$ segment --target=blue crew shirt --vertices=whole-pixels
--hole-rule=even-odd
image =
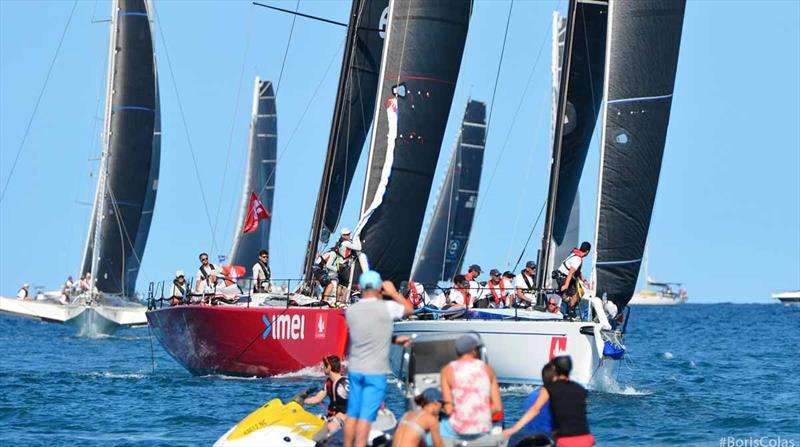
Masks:
[[[522,430],[533,432],[540,432],[548,434],[552,433],[552,419],[550,411],[550,402],[548,401],[542,408],[537,416],[526,424]],[[524,411],[528,410],[534,405],[540,394],[542,387],[537,387],[527,398],[524,404]]]

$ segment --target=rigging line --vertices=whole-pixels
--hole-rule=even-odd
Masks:
[[[485,142],[488,138],[492,115],[495,102],[495,98],[502,66],[507,39],[511,16],[513,10],[514,0],[511,0],[508,12],[503,41],[495,79],[491,100],[490,108],[485,130]]]
[[[586,54],[587,61],[586,61],[589,77],[589,81],[590,91],[592,99],[592,104],[596,104],[596,98],[594,88],[594,80],[592,70],[592,62],[591,55],[589,49],[588,35],[587,30],[585,14],[585,8],[581,8],[581,12],[584,37],[584,42]],[[592,109],[595,122],[597,121],[597,110],[593,107]]]
[[[480,214],[491,187],[504,152],[508,144],[511,135],[525,99],[528,90],[539,63],[549,29],[546,29],[536,57],[533,65],[531,69],[524,89],[522,93],[507,133],[503,145],[502,145],[487,186],[485,195],[482,198],[476,210],[476,218]]]
[[[55,53],[52,58],[43,84],[24,132],[23,137],[17,151],[8,176],[0,194],[0,203],[2,203],[13,175],[31,128],[47,86],[55,64],[76,9],[79,1],[75,0],[73,4],[68,17],[57,46]]]
[[[531,229],[531,230],[521,253],[520,254],[516,262],[512,271],[516,271],[517,268],[527,249],[527,247],[536,228],[538,224],[545,207],[547,201],[546,199],[543,203],[535,222]]]
[[[171,80],[175,94],[187,143],[191,156],[194,170],[204,209],[211,233],[212,245],[212,253],[216,245],[216,240],[214,232],[214,228],[209,209],[198,166],[197,159],[192,143],[184,110],[170,58],[165,34],[161,25],[161,21],[157,10],[154,6],[156,20],[163,45]]]
[[[245,49],[244,51],[239,79],[230,131],[227,152],[225,160],[218,202],[212,231],[216,233],[225,190],[225,182],[228,170],[237,118],[240,102],[242,85],[250,43],[250,31],[252,20],[248,18],[247,23]],[[249,15],[247,17],[253,17]],[[260,99],[260,90],[259,97]]]
[[[276,82],[274,97],[275,95],[276,101],[284,70],[292,38],[297,16],[295,14],[293,17],[292,23],[285,50],[277,83]],[[295,13],[296,14],[299,9],[300,0],[297,0],[296,4]],[[266,5],[258,5],[267,7]]]

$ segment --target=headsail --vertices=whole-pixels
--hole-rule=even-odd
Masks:
[[[368,132],[373,120],[384,39],[385,28],[388,12],[388,0],[353,0],[345,50],[340,76],[333,119],[323,174],[304,266],[305,274],[310,276],[312,263],[320,244],[326,244],[339,222],[344,205]]]
[[[267,219],[260,222],[256,231],[244,234],[243,230],[249,209],[251,193],[255,192],[263,205],[270,213],[273,209],[277,151],[277,128],[276,105],[272,82],[262,80],[256,76],[250,127],[249,144],[246,169],[239,216],[228,261],[232,265],[250,265],[255,262],[261,249],[269,249],[269,243],[271,220]]]
[[[552,69],[555,76],[560,76],[553,88],[555,92],[552,135],[553,151],[548,207],[538,279],[540,288],[550,280],[550,272],[560,261],[559,257],[574,246],[565,238],[572,227],[572,237],[576,237],[577,213],[577,191],[601,104],[607,20],[607,2],[596,0],[589,1],[573,0],[570,4],[567,18],[563,22],[558,15],[554,15],[554,64],[560,64]],[[559,48],[563,48],[562,55],[558,55]]]
[[[553,223],[550,258],[540,271],[550,279],[549,271],[565,258],[577,243],[579,227],[579,210],[578,187],[601,105],[607,21],[607,2],[601,1],[583,2],[578,0],[575,11],[575,21],[570,60],[569,85],[561,146],[558,186]],[[552,62],[553,84],[553,104],[551,138],[555,135],[555,121],[567,20],[554,11],[553,24],[553,58]]]
[[[447,173],[436,203],[430,225],[419,253],[411,277],[416,281],[423,284],[435,284],[440,281],[449,281],[461,270],[474,218],[483,163],[486,128],[486,105],[482,102],[470,100],[467,105],[459,134],[448,167]]]
[[[680,44],[685,4],[684,0],[617,0],[611,3],[609,18],[609,36],[606,71],[604,123],[602,134],[594,272],[597,296],[606,296],[615,302],[620,309],[626,305],[634,292],[649,228],[662,160],[670,112]]]
[[[152,30],[149,18],[152,4],[143,0],[114,0],[112,8],[112,18],[103,158],[99,183],[90,230],[82,263],[82,275],[93,270],[97,289],[102,293],[132,295],[145,246],[157,190],[160,148],[159,104]]]
[[[383,277],[396,283],[409,278],[417,244],[456,84],[466,39],[472,5],[471,1],[447,0],[428,2],[417,0],[395,0],[390,4],[389,23],[381,70],[381,85],[372,137],[361,216],[355,235],[360,242],[372,268],[380,272]]]

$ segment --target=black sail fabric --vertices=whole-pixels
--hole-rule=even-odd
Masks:
[[[96,287],[102,293],[132,295],[139,269],[139,263],[144,249],[157,187],[158,160],[153,158],[160,155],[160,136],[155,135],[158,125],[158,94],[153,43],[147,5],[144,0],[119,0],[115,3],[111,42],[113,51],[108,101],[110,105],[106,132],[108,136],[105,157],[105,175],[99,180],[106,183],[98,190],[104,193],[96,198],[95,213],[89,230],[99,225],[99,231],[90,231],[89,239],[98,238],[86,244],[82,275],[91,269],[92,253],[97,253]]]
[[[356,233],[372,267],[385,278],[397,283],[410,277],[411,269],[455,88],[467,34],[472,1],[450,0],[431,2],[419,0],[398,0],[391,2],[386,44],[381,72],[380,96],[373,131],[361,218]]]
[[[250,205],[251,195],[254,191],[265,208],[270,214],[273,210],[277,152],[277,128],[276,105],[272,82],[256,78],[250,127],[250,134],[245,176],[239,216],[228,261],[232,265],[242,265],[248,267],[256,262],[260,250],[264,249],[269,250],[271,219],[261,219],[255,232],[243,233]]]
[[[449,281],[461,270],[475,214],[483,162],[486,127],[486,105],[482,102],[470,100],[467,105],[456,145],[449,163],[447,173],[436,203],[430,224],[411,276],[416,282],[427,285],[434,285],[439,281]]]
[[[354,43],[342,74],[347,78],[343,81],[342,101],[338,125],[333,142],[333,162],[330,175],[330,184],[324,199],[323,225],[319,242],[326,243],[338,224],[366,138],[373,119],[385,32],[380,30],[384,29],[388,15],[388,0],[357,0],[352,5],[358,15],[355,24],[357,28]]]
[[[567,95],[567,106],[563,125],[564,129],[561,145],[561,158],[552,234],[552,239],[556,246],[562,246],[568,228],[586,158],[601,106],[605,63],[607,16],[608,8],[607,3],[599,2],[585,3],[577,1]]]
[[[596,246],[595,276],[597,295],[609,297],[620,309],[628,303],[635,289],[648,232],[658,183],[668,125],[682,30],[685,2],[680,0],[616,0],[610,5],[609,48],[607,74],[605,122],[602,141]]]

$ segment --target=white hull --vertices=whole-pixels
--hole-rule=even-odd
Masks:
[[[677,296],[672,296],[664,295],[659,293],[655,294],[648,294],[644,295],[636,292],[628,304],[629,305],[658,305],[662,306],[667,305],[676,305],[684,303],[686,301]]]
[[[454,319],[456,320],[412,320],[396,322],[393,327],[396,335],[405,335],[456,332],[477,332],[487,347],[489,364],[494,368],[500,382],[504,384],[541,384],[541,369],[553,356],[566,354],[572,356],[573,368],[571,379],[584,386],[591,387],[592,378],[597,370],[606,363],[616,365],[616,361],[602,358],[604,342],[598,324],[587,322],[553,321],[513,321]]]
[[[800,305],[800,291],[788,291],[784,292],[772,293],[773,298],[777,299],[785,305]]]
[[[80,298],[73,303],[66,305],[48,300],[38,301],[27,301],[11,298],[0,297],[0,313],[8,315],[55,323],[71,324],[78,328],[78,335],[92,337],[111,334],[121,326],[131,327],[144,326],[148,323],[145,315],[146,307],[138,305],[124,306],[100,305],[90,305]]]

